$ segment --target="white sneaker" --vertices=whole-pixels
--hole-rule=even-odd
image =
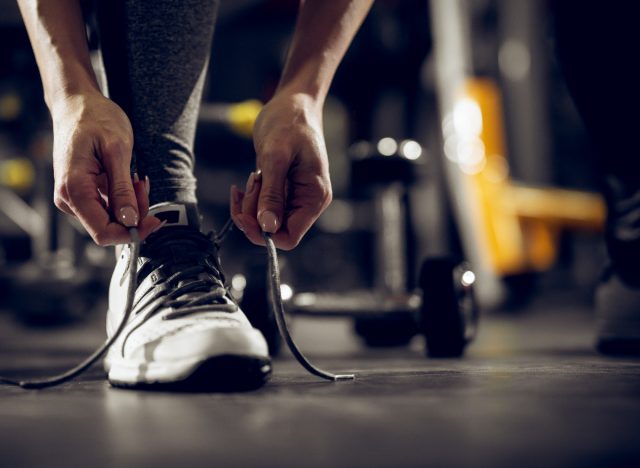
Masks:
[[[272,370],[266,342],[262,334],[253,327],[225,288],[216,246],[210,238],[200,232],[197,208],[192,205],[165,203],[151,207],[150,212],[159,218],[167,221],[163,228],[150,236],[141,245],[138,267],[138,285],[129,322],[120,337],[111,348],[104,362],[110,383],[116,386],[168,386],[204,387],[218,389],[253,388],[263,384]],[[110,285],[107,321],[107,335],[112,336],[123,317],[128,283],[127,274],[130,250],[126,245],[117,261]]]

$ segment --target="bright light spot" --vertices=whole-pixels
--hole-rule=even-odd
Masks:
[[[461,163],[460,168],[463,173],[470,175],[475,175],[483,171],[486,166],[486,159],[482,159],[480,162],[473,164],[467,164]]]
[[[385,156],[390,156],[396,153],[398,149],[398,144],[393,138],[387,137],[380,140],[377,145],[377,149],[379,153]]]
[[[480,135],[482,131],[482,112],[477,102],[469,98],[465,98],[458,101],[455,105],[453,112],[453,122],[456,133],[463,138],[467,138],[476,137]]]
[[[454,131],[453,124],[453,117],[452,112],[448,112],[444,117],[442,121],[442,130],[443,134],[447,135],[452,133]]]
[[[472,139],[460,141],[457,146],[457,161],[464,173],[471,174],[475,174],[481,171],[485,166],[486,161],[485,156],[485,148],[483,142],[478,138],[474,138]]]
[[[315,305],[318,301],[317,300],[316,294],[312,293],[299,293],[296,297],[296,298],[295,302],[296,306],[311,306]]]
[[[401,154],[408,159],[415,160],[419,158],[422,154],[422,149],[421,145],[417,142],[413,140],[406,140],[401,143],[400,148]]]
[[[457,146],[457,159],[461,164],[470,165],[477,165],[482,162],[485,156],[485,151],[483,142],[479,139],[476,139],[460,141]]]
[[[243,291],[245,288],[247,283],[246,278],[243,274],[237,274],[232,277],[231,281],[231,285],[234,290],[239,291]]]
[[[457,138],[453,135],[450,134],[446,136],[444,143],[444,151],[447,158],[448,159],[453,162],[457,162],[458,158],[456,149],[457,145]]]
[[[285,284],[281,284],[281,287],[280,287],[282,299],[284,301],[290,300],[293,296],[293,290],[289,285]]]
[[[464,286],[469,286],[475,283],[476,278],[475,274],[471,271],[467,269],[462,275],[461,281]]]

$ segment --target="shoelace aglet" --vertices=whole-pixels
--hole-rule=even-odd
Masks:
[[[355,374],[339,374],[334,376],[334,381],[341,381],[354,380],[355,378]]]

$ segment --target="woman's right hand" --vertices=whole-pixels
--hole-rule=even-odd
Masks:
[[[159,219],[148,215],[149,203],[149,179],[143,181],[132,178],[130,170],[133,146],[133,134],[131,125],[124,111],[116,104],[99,93],[70,95],[51,107],[54,130],[54,145],[53,158],[55,185],[54,202],[61,211],[77,217],[94,241],[101,246],[130,242],[130,236],[126,227],[138,227],[140,238],[144,239],[161,224]]]

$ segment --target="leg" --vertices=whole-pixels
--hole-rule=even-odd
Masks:
[[[251,388],[263,384],[271,369],[266,342],[260,332],[253,328],[226,289],[216,246],[210,237],[200,233],[195,191],[193,144],[205,72],[207,67],[217,3],[212,0],[104,0],[99,2],[99,19],[104,60],[110,97],[125,110],[133,126],[135,162],[140,175],[148,175],[151,181],[151,213],[168,222],[141,244],[138,262],[136,298],[131,318],[104,361],[109,380],[114,385],[129,387],[146,386],[233,388]],[[127,270],[132,250],[126,245],[119,254],[110,285],[107,334],[113,337],[126,315]]]
[[[218,2],[214,0],[166,0],[150,1],[111,0],[98,2],[98,21],[110,97],[124,109],[131,121],[134,134],[135,166],[141,176],[148,175],[151,181],[150,203],[173,202],[192,203],[196,201],[196,183],[193,173],[194,158],[193,145],[202,90],[207,67]]]

